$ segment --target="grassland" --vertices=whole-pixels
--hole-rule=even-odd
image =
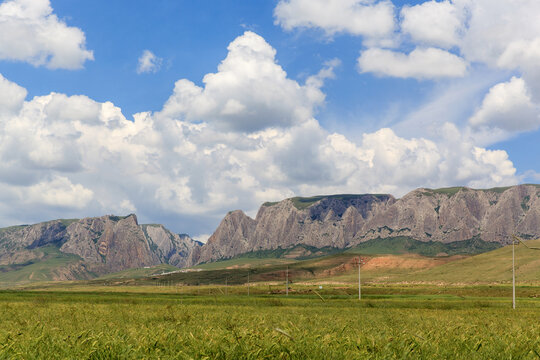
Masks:
[[[511,310],[508,298],[486,296],[480,288],[454,288],[455,294],[437,294],[434,287],[367,287],[362,302],[355,298],[355,288],[324,288],[318,297],[310,286],[300,286],[288,296],[268,293],[267,286],[254,286],[248,298],[245,287],[122,287],[99,288],[77,285],[59,286],[55,288],[0,292],[0,359],[23,359],[39,358],[116,359],[150,358],[173,359],[254,359],[269,358],[292,359],[380,359],[403,358],[426,359],[486,359],[491,358],[538,359],[540,351],[539,324],[540,299],[520,298],[516,312]]]

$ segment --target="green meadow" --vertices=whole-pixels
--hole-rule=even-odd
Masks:
[[[516,247],[517,309],[512,310],[511,261],[511,246],[472,256],[429,257],[416,253],[361,253],[363,249],[302,260],[266,257],[258,253],[180,271],[169,265],[129,270],[91,280],[64,282],[22,282],[0,290],[0,359],[342,359],[540,359],[540,279],[538,253],[522,246]],[[362,258],[362,300],[358,299],[358,276],[357,259]],[[537,246],[539,241],[528,241],[529,246]],[[417,244],[408,242],[403,245],[409,247]],[[285,285],[289,280],[288,294]]]
[[[365,286],[361,302],[357,297],[357,287],[330,286],[318,287],[304,285],[292,286],[289,295],[274,292],[265,285],[252,286],[248,297],[247,286],[139,286],[135,287],[115,286],[94,287],[72,284],[61,286],[57,284],[30,289],[0,292],[0,359],[122,359],[145,358],[178,359],[258,359],[265,358],[296,359],[404,359],[538,359],[540,355],[540,298],[535,297],[540,291],[538,287],[519,287],[518,309],[512,311],[509,287],[450,287],[443,291],[434,286]]]

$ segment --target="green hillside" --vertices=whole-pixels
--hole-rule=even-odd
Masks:
[[[68,270],[78,278],[85,279],[94,276],[83,269],[76,269],[75,265],[81,260],[77,255],[63,253],[56,247],[51,245],[35,249],[36,258],[23,263],[18,264],[4,265],[0,266],[0,286],[9,284],[20,283],[55,280],[62,277],[62,275],[66,270],[66,266],[73,266],[73,270]]]
[[[431,269],[397,276],[391,280],[398,281],[425,282],[464,283],[510,283],[512,279],[512,246],[505,246],[503,248],[439,266]],[[523,283],[529,283],[540,284],[540,251],[528,249],[523,245],[516,245],[515,251],[516,267],[516,281]],[[540,247],[540,240],[530,240],[525,243],[533,247]]]
[[[440,256],[463,255],[473,255],[486,252],[500,248],[500,244],[492,242],[486,242],[479,238],[475,238],[467,240],[444,243],[432,241],[425,242],[406,237],[401,237],[380,238],[374,239],[364,242],[353,248],[345,251],[350,253],[373,254],[417,254],[425,256]]]

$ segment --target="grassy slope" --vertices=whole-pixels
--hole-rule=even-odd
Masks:
[[[150,276],[146,278],[122,278],[104,277],[89,281],[93,285],[108,285],[114,280],[133,285],[151,285],[177,283],[191,285],[226,284],[247,284],[249,274],[250,282],[280,283],[285,281],[287,267],[290,282],[297,283],[313,283],[329,281],[356,283],[356,262],[359,255],[350,253],[341,253],[323,257],[300,261],[285,259],[252,259],[244,258],[226,261],[218,263],[206,264],[207,268],[198,267],[185,272],[180,272],[158,276]],[[377,265],[363,271],[363,280],[386,278],[391,276],[400,275],[409,270],[437,266],[452,260],[452,258],[438,258],[424,257],[413,254],[404,254],[400,255],[361,255],[362,261]]]
[[[488,283],[492,282],[497,283],[507,283],[511,282],[512,276],[512,246],[506,246],[506,247],[486,253],[443,265],[432,269],[419,271],[414,273],[401,275],[395,278],[396,281],[420,281],[458,283]],[[516,280],[523,283],[540,283],[540,251],[527,249],[524,245],[518,245],[515,253],[516,261]],[[527,246],[540,247],[540,240],[531,240],[526,242]]]
[[[394,237],[390,238],[369,240],[353,248],[345,251],[350,253],[373,254],[417,254],[425,256],[436,256],[440,254],[449,255],[470,255],[490,251],[500,247],[499,243],[485,242],[478,238],[462,241],[458,241],[449,243],[433,242],[424,242],[405,237]]]
[[[0,266],[0,284],[36,281],[49,281],[54,279],[55,273],[58,269],[71,264],[76,263],[81,260],[77,255],[61,253],[58,248],[54,246],[46,246],[34,250],[35,252],[40,254],[42,257],[23,264],[17,264],[4,266]]]
[[[424,283],[447,284],[511,284],[512,278],[512,246],[502,248],[485,253],[448,262],[425,269],[403,268],[367,269],[361,272],[363,279],[370,282],[397,283]],[[521,284],[540,284],[540,251],[528,249],[519,244],[516,248],[516,281]],[[353,272],[347,272],[326,279],[332,281],[352,282],[357,280],[357,274]],[[540,247],[540,240],[531,240],[527,242],[528,246]],[[399,256],[400,260],[411,255]]]

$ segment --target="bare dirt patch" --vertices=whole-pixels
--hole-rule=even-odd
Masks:
[[[463,258],[462,256],[458,256],[434,258],[423,257],[419,255],[408,255],[404,256],[394,255],[384,255],[386,256],[368,257],[362,257],[362,270],[371,270],[375,271],[379,270],[398,269],[412,269],[416,270],[432,268],[443,264]],[[352,271],[353,269],[357,269],[357,258],[353,258],[333,268],[322,271],[322,275],[327,276],[332,276]]]

